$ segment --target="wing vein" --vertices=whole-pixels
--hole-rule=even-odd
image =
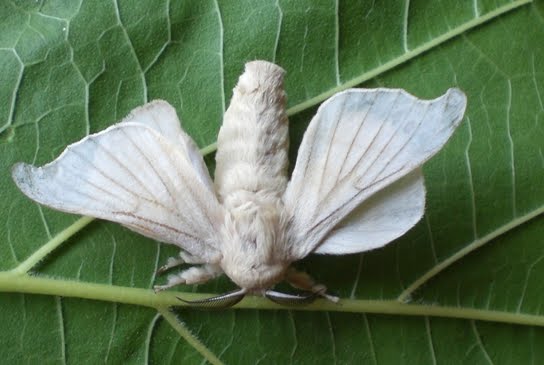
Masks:
[[[383,120],[377,132],[374,136],[368,147],[358,160],[356,164],[352,168],[349,173],[343,180],[348,177],[351,176],[354,171],[364,158],[368,151],[372,149],[372,148],[376,142],[377,138],[383,130],[384,126],[389,119],[391,114],[394,107],[392,106],[389,110],[387,116]],[[368,171],[375,163],[380,157],[382,152],[384,151],[398,131],[399,129],[398,127],[392,134],[389,139],[384,145],[381,149],[381,151],[377,154],[372,162],[368,164],[368,166],[364,172],[359,172],[357,178],[360,178],[368,172]],[[400,94],[396,94],[393,104],[394,106],[397,102]]]
[[[139,194],[121,184],[107,174],[95,164],[84,157],[80,152],[75,149],[70,150],[83,161],[90,165],[106,179],[130,194],[149,203],[153,204],[162,208],[173,214],[177,217],[183,220],[186,220],[184,216],[180,214],[180,211],[173,209],[161,202],[155,199],[150,199]],[[87,183],[105,193],[122,201],[118,196],[103,188],[88,179],[83,178],[80,174],[71,173],[67,168],[66,172],[70,173],[74,177],[79,179]],[[100,144],[95,141],[93,141],[96,146],[100,148],[118,164],[128,170],[122,163],[122,162]],[[72,190],[80,194],[80,195],[87,196],[90,200],[94,200],[91,196],[75,189],[72,186]],[[156,197],[147,189],[146,190],[152,197]],[[132,176],[136,177],[133,173],[129,171]],[[154,173],[158,173],[155,169]],[[160,178],[160,175],[156,175]]]
[[[345,202],[341,205],[337,207],[331,212],[326,216],[321,219],[311,226],[310,230],[312,230],[318,226],[326,220],[333,216],[337,211],[342,210],[345,206],[354,201],[358,199],[359,195],[363,193],[370,188],[394,175],[400,171],[402,169],[398,169],[389,174],[382,178],[374,181],[374,184],[358,191],[351,199]],[[324,199],[323,202],[325,201]]]
[[[151,192],[147,187],[138,177],[138,176],[133,173],[131,169],[124,164],[121,160],[117,158],[117,156],[96,140],[92,138],[88,140],[95,144],[95,146],[105,152],[111,159],[134,179],[150,196],[154,196]]]
[[[117,215],[126,216],[147,223],[153,224],[158,226],[169,230],[178,234],[184,235],[192,239],[200,241],[200,238],[199,238],[184,231],[180,230],[165,223],[160,222],[147,218],[138,215],[131,212],[117,211],[113,211],[112,213]],[[140,226],[133,223],[129,223],[127,224],[140,227],[148,230],[147,226]]]
[[[347,98],[342,100],[342,105],[339,109],[339,112],[334,123],[334,130],[333,128],[331,139],[330,138],[331,143],[328,144],[327,149],[327,153],[325,158],[325,162],[322,170],[319,184],[318,189],[317,196],[321,196],[322,189],[323,187],[323,183],[324,177],[328,167],[330,154],[336,135],[339,125],[342,121],[342,117],[345,111],[345,107]]]
[[[341,183],[351,177],[355,170],[359,165],[365,158],[368,152],[372,147],[376,141],[376,139],[382,130],[384,123],[382,123],[375,134],[363,153],[362,154],[351,168],[338,182]],[[375,106],[376,99],[374,99],[371,104],[369,108],[368,112],[365,116],[363,123],[365,122],[369,114],[371,109]],[[387,117],[383,120],[387,120],[393,108],[390,108],[388,112]],[[377,157],[369,165],[367,169],[371,167],[374,163],[376,161]],[[396,94],[395,101],[396,101],[398,97]],[[358,175],[364,175],[365,172]],[[324,199],[325,200],[327,199],[327,195]]]
[[[80,174],[75,173],[66,168],[65,173],[75,179],[83,182],[90,185],[94,188],[109,196],[114,198],[122,202],[123,200],[118,196],[96,184],[92,181],[85,178]],[[67,190],[70,190],[84,196],[89,200],[94,200],[90,195],[83,192],[74,187],[79,186],[75,184],[63,184]]]
[[[120,129],[129,142],[130,142],[143,158],[146,162],[148,166],[152,169],[157,178],[158,178],[168,194],[168,195],[175,203],[176,207],[180,207],[177,200],[175,194],[173,194],[168,185],[164,180],[162,174],[159,174],[157,170],[146,155],[135,142],[130,135],[124,129]],[[162,148],[162,144],[158,145]],[[166,153],[165,155],[167,156],[170,154]]]
[[[373,107],[377,97],[377,93],[374,97],[361,121],[355,134],[355,136],[352,140],[348,149],[344,157],[344,162],[343,160],[342,166],[336,178],[335,185],[338,184],[340,177],[344,175],[344,169],[346,160],[349,155],[350,155],[353,148],[355,144],[355,141],[358,139],[362,129],[363,129],[364,124],[366,124],[366,120],[371,109]],[[366,154],[366,148],[364,153],[363,151],[363,156],[365,152]]]
[[[201,183],[201,180],[196,177],[193,181],[187,181],[187,177],[181,173],[179,169],[174,169],[178,177],[185,184],[183,184],[189,192],[189,194],[185,194],[186,199],[190,199],[193,203],[192,205],[200,207],[200,211],[209,224],[209,227],[214,227],[213,221],[209,214],[209,209],[206,208],[198,198],[198,194],[194,188],[194,183]],[[164,153],[169,159],[172,166],[175,166],[176,161],[172,161],[172,157],[171,154],[164,150],[164,145],[160,144],[159,146]],[[178,208],[181,208],[177,200],[174,200]],[[192,214],[196,212],[191,212]],[[215,199],[215,196],[212,197]]]
[[[423,121],[427,112],[428,112],[428,107],[427,107],[420,121],[417,126],[413,128],[412,133],[407,139],[402,146],[402,147],[397,149],[395,153],[391,156],[389,158],[380,171],[376,172],[376,178],[385,170],[399,153],[403,150],[405,146],[409,143]],[[395,138],[404,125],[407,121],[407,116],[403,120],[398,123],[398,126],[391,135],[389,139],[385,144],[377,156],[375,161],[382,158],[382,154],[387,148]],[[407,114],[408,116],[413,109],[414,105],[413,104]],[[396,172],[401,170],[399,168]]]
[[[106,179],[123,190],[132,195],[136,197],[140,197],[140,195],[124,186],[114,179],[102,169],[100,168],[93,162],[84,157],[84,155],[76,151],[76,149],[71,149],[72,154],[73,153],[84,162],[85,162],[89,165],[101,175]]]

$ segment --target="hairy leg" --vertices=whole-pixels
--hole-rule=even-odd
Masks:
[[[181,265],[185,263],[190,264],[204,264],[205,261],[198,257],[192,255],[182,250],[179,253],[179,257],[172,257],[168,258],[167,263],[159,268],[157,271],[157,274],[160,274],[170,269]]]
[[[168,276],[168,280],[167,284],[163,285],[155,285],[154,288],[155,292],[161,291],[178,285],[185,284],[189,285],[192,284],[196,284],[205,282],[222,274],[223,272],[218,265],[210,264],[204,264],[206,265],[192,267],[182,271],[177,274],[173,274]]]

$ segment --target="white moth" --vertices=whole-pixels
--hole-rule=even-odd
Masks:
[[[399,89],[350,89],[335,95],[321,105],[304,135],[292,177],[288,181],[288,122],[285,110],[284,69],[262,60],[247,63],[238,82],[218,136],[214,185],[195,143],[181,128],[175,110],[166,102],[157,100],[135,109],[123,121],[71,145],[54,161],[40,168],[19,162],[13,169],[13,178],[22,192],[35,201],[61,211],[86,215],[117,222],[150,238],[175,245],[181,249],[179,258],[170,258],[160,272],[185,263],[196,265],[170,276],[166,285],[154,287],[160,290],[183,284],[201,283],[224,273],[241,289],[194,303],[201,305],[226,306],[235,304],[247,293],[264,295],[274,301],[285,304],[309,301],[320,295],[332,300],[338,299],[326,294],[324,286],[316,283],[306,274],[294,270],[290,265],[311,253],[336,255],[362,252],[383,246],[400,236],[416,224],[424,214],[425,196],[424,179],[419,167],[442,148],[462,119],[467,99],[460,90],[452,88],[435,100],[420,100]],[[276,292],[270,289],[282,279],[310,294],[299,296]]]

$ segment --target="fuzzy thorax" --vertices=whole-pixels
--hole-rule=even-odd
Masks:
[[[268,202],[264,201],[249,200],[228,212],[225,221],[222,232],[222,260],[220,265],[229,278],[239,286],[251,292],[255,292],[272,287],[283,279],[286,270],[290,263],[288,252],[286,249],[284,236],[286,221],[285,221],[283,205],[279,199],[269,199]]]

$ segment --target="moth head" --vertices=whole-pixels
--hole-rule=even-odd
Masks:
[[[273,286],[283,280],[286,271],[291,262],[286,258],[285,242],[283,234],[284,230],[281,225],[282,220],[277,209],[267,209],[261,205],[259,206],[248,203],[238,209],[231,210],[226,218],[223,231],[221,248],[222,258],[220,265],[227,276],[241,288],[245,289],[249,292],[260,292]]]
[[[226,275],[235,283],[240,287],[245,289],[249,292],[260,292],[264,289],[270,288],[279,282],[283,280],[286,269],[282,263],[273,264],[261,263],[255,261],[242,258],[238,261],[236,257],[234,260],[229,260],[221,265]]]

